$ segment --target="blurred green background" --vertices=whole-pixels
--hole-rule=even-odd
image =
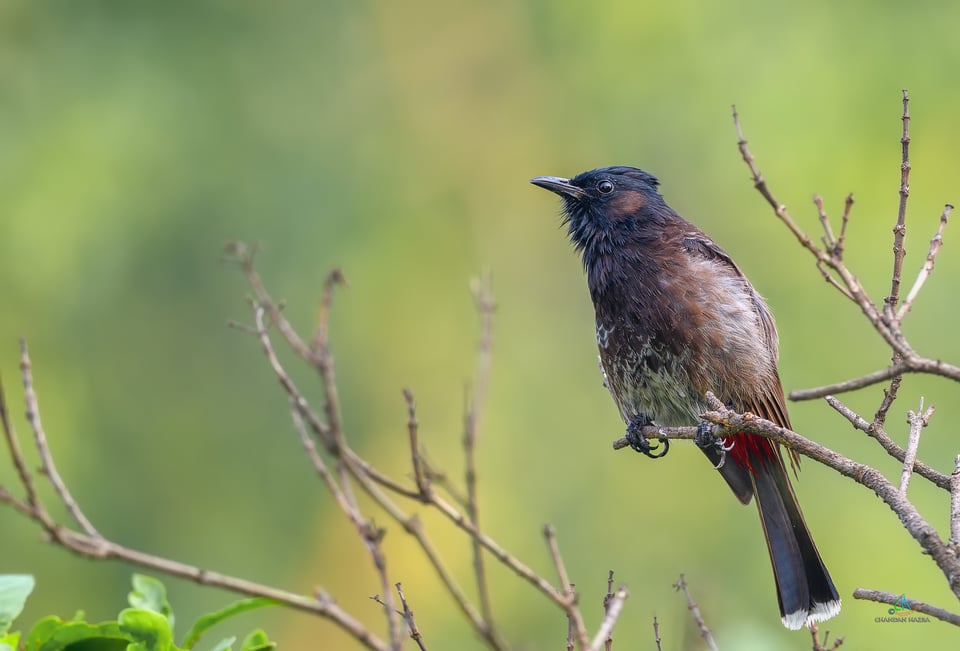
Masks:
[[[489,534],[552,579],[540,527],[553,522],[592,629],[598,624],[608,568],[631,589],[614,648],[653,648],[651,617],[658,615],[665,649],[701,648],[683,602],[670,586],[683,571],[723,649],[809,649],[809,636],[780,627],[770,570],[754,508],[741,508],[691,445],[656,463],[609,447],[624,427],[599,379],[590,303],[579,263],[559,227],[559,200],[526,182],[537,174],[569,175],[606,164],[635,164],[659,175],[667,201],[721,242],[770,301],[781,329],[783,382],[788,390],[842,380],[883,366],[890,357],[857,310],[825,285],[808,258],[755,192],[737,152],[729,105],[737,103],[752,149],[774,191],[812,235],[820,228],[809,197],[817,191],[837,218],[846,192],[856,193],[847,260],[877,300],[889,290],[891,232],[898,200],[900,89],[910,89],[913,139],[907,282],[911,284],[945,201],[960,201],[958,4],[941,2],[671,3],[413,2],[2,2],[0,15],[0,371],[19,416],[18,335],[29,338],[47,431],[63,474],[88,514],[109,537],[130,546],[305,593],[321,585],[362,620],[381,627],[378,607],[367,598],[380,590],[366,553],[313,474],[293,433],[285,401],[253,338],[225,326],[229,319],[249,320],[244,279],[220,258],[224,242],[239,239],[261,243],[258,267],[294,322],[309,332],[325,272],[341,265],[350,285],[336,299],[332,330],[348,437],[380,467],[398,478],[408,474],[402,386],[415,391],[424,442],[434,463],[461,477],[460,437],[465,385],[472,376],[478,326],[467,285],[479,271],[490,269],[498,304],[493,375],[479,453],[482,517]],[[946,582],[881,501],[850,481],[808,462],[796,484],[812,530],[845,600],[842,614],[825,626],[855,648],[955,648],[960,635],[947,624],[877,624],[886,608],[849,597],[855,587],[875,587],[957,610]],[[51,612],[109,619],[122,607],[132,567],[84,560],[39,541],[37,527],[4,510],[0,572],[32,572],[39,581],[20,626]],[[430,649],[481,649],[403,531],[380,515],[393,579],[402,581]],[[516,577],[490,563],[495,609],[502,631],[520,649],[561,648],[565,618]],[[944,252],[909,321],[908,334],[921,352],[957,362],[955,283],[960,263],[949,228]],[[958,450],[956,386],[944,381],[909,377],[888,428],[905,441],[904,412],[924,396],[939,408],[920,449],[922,458],[947,473]],[[791,405],[795,429],[898,478],[897,466],[821,402]],[[326,622],[278,610],[252,614],[242,625],[262,623],[284,649],[354,649],[358,646]],[[426,523],[462,584],[472,594],[469,544],[459,533],[428,513]],[[227,602],[228,594],[169,579],[180,623]],[[915,479],[910,495],[933,524],[945,532],[947,496]],[[844,399],[870,418],[882,393],[876,386]],[[299,368],[296,377],[318,398],[312,375]],[[0,484],[16,484],[9,464],[1,465]]]

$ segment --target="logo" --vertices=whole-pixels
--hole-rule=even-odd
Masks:
[[[919,613],[911,608],[910,603],[905,594],[901,594],[894,605],[887,610],[887,616],[881,616],[874,619],[875,623],[930,623],[930,618]]]

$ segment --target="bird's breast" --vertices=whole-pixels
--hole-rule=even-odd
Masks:
[[[693,258],[678,266],[655,273],[636,273],[618,285],[594,295],[597,343],[606,383],[625,421],[638,414],[645,414],[661,425],[695,424],[706,407],[704,394],[711,390],[726,401],[738,402],[754,390],[756,378],[775,373],[775,360],[766,344],[755,301],[759,299],[744,278],[708,259]]]

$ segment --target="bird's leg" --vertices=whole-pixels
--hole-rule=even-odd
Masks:
[[[714,433],[715,425],[707,421],[702,421],[698,424],[696,434],[694,440],[695,444],[702,449],[707,449],[714,448],[720,453],[720,459],[716,466],[716,470],[722,468],[725,463],[727,453],[733,448],[734,441],[727,445],[722,437],[717,437]]]
[[[665,456],[669,449],[669,440],[665,438],[658,438],[658,444],[652,445],[642,433],[642,429],[647,426],[653,424],[653,420],[646,414],[640,413],[632,417],[626,429],[625,437],[631,448],[638,452],[642,453],[650,458],[655,459]],[[663,449],[659,452],[654,452],[661,447],[661,442]]]

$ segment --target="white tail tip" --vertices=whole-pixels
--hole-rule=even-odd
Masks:
[[[815,603],[809,611],[805,610],[799,610],[787,614],[782,617],[782,623],[787,629],[796,630],[809,626],[814,623],[826,620],[840,613],[841,604],[840,600],[838,600],[822,603]]]

